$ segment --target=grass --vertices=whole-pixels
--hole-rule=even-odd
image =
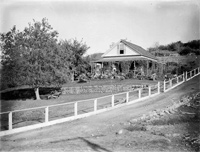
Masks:
[[[123,80],[113,79],[114,80],[111,79],[107,80],[96,80],[88,81],[87,83],[83,83],[71,82],[63,85],[62,87],[74,87],[91,86],[96,86],[113,85],[120,85],[124,86],[129,85],[144,85],[149,84],[153,85],[157,84],[157,81],[144,80],[128,79]],[[2,91],[0,91],[1,97],[1,99],[6,100],[24,99],[34,99],[35,97],[34,89],[28,86],[20,86],[22,87],[12,88]],[[40,95],[44,95],[48,94],[53,90],[58,89],[60,88],[55,88],[55,86],[51,86],[47,87],[42,87],[38,90],[40,90]]]
[[[45,100],[33,100],[29,99],[25,100],[1,100],[1,105],[0,103],[1,109],[0,107],[1,112],[17,110],[29,108],[35,107],[46,106],[58,104],[72,102],[76,101],[89,99],[94,98],[110,95],[112,93],[93,93],[91,94],[82,94],[76,95],[78,94],[70,95],[62,95],[58,98],[57,99]]]
[[[104,97],[100,99],[98,99],[97,105],[97,109],[103,109],[111,106],[111,97],[112,96],[103,98],[106,96],[113,94],[109,92],[110,93],[102,93],[80,94],[76,94],[62,95],[58,98],[57,99],[45,100],[38,100],[40,101],[28,99],[26,100],[1,100],[1,112],[11,111],[24,109],[36,107],[47,106],[58,104],[68,103],[77,101],[86,100],[88,101],[79,102],[78,105],[78,114],[80,114],[90,112],[94,110],[94,100],[95,98]],[[20,123],[26,123],[26,125],[32,122],[33,123],[39,123],[44,122],[44,107],[43,109],[39,109],[13,113],[13,118],[14,126],[12,127],[18,127],[23,124]],[[74,104],[72,103],[73,104],[68,104],[60,106],[50,107],[49,110],[49,119],[52,120],[72,116],[74,115]],[[80,83],[79,85],[76,83],[79,86],[88,85],[100,85],[119,84],[128,85],[133,84],[131,85],[146,84],[154,84],[157,82],[136,80],[132,80],[128,79],[130,80],[120,80],[122,81],[116,80],[98,81],[94,81],[87,83]],[[126,98],[126,94],[120,94],[122,95],[117,95],[115,96],[115,100],[116,104],[121,104],[121,100],[123,100]],[[8,118],[5,114],[4,116],[1,117],[2,124],[4,122],[6,126]],[[75,86],[77,85],[73,85],[71,86]],[[131,93],[130,96],[132,96]]]
[[[39,101],[29,100],[25,101],[19,100],[14,102],[12,101],[4,101],[2,106],[7,107],[6,111],[11,110],[23,109],[42,106],[53,105],[61,103],[68,103],[68,104],[49,107],[49,120],[54,120],[67,117],[74,116],[74,103],[72,103],[72,99],[73,101],[77,101],[73,99],[79,99],[79,100],[78,104],[77,102],[78,110],[78,114],[82,114],[94,111],[94,99],[90,99],[92,98],[96,98],[100,96],[100,94],[90,94],[89,96],[83,95],[78,95],[80,96],[74,95],[66,95],[61,97],[66,99],[64,100],[59,99],[53,100]],[[32,124],[44,122],[45,114],[45,110],[46,109],[42,108],[40,109],[30,110],[17,112],[13,112],[13,128],[18,128],[23,126],[27,126]],[[97,100],[97,110],[106,108],[111,107],[111,96],[103,97],[101,99]],[[8,128],[8,114],[4,114],[6,115],[1,115],[0,119],[1,123],[1,130],[7,130]],[[123,95],[117,95],[115,98],[115,103],[119,102],[123,98],[125,98],[125,93],[121,94]],[[105,96],[107,94],[101,94],[101,96]],[[82,100],[83,100],[86,99],[85,101],[79,101]],[[9,107],[13,107],[10,110]]]
[[[121,80],[117,79],[107,79],[105,80],[93,80],[89,81],[86,83],[68,82],[70,83],[68,83],[63,85],[63,87],[70,87],[85,86],[103,85],[119,85],[121,84],[126,85],[126,84],[130,85],[130,84],[134,85],[149,84],[153,84],[157,83],[156,81],[146,80],[130,79]]]

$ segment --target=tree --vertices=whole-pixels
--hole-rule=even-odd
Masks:
[[[69,67],[71,74],[71,80],[74,81],[74,75],[76,74],[77,76],[81,74],[82,73],[86,73],[86,70],[88,66],[88,64],[87,60],[84,60],[83,56],[89,48],[86,44],[81,41],[79,43],[79,41],[75,39],[71,39],[69,40],[65,40],[60,42],[60,45],[63,51],[66,52],[65,55],[65,61],[69,63]]]
[[[121,63],[120,61],[121,69],[122,73],[123,73],[127,74],[129,71],[132,61],[122,61]]]
[[[16,32],[15,28],[9,32],[5,34],[1,34],[1,40],[3,44],[3,57],[2,64],[5,71],[12,67],[11,71],[13,75],[8,75],[8,73],[4,74],[8,77],[3,77],[7,79],[12,79],[13,83],[17,86],[28,85],[34,88],[37,101],[40,99],[39,92],[39,88],[44,86],[55,85],[59,86],[64,83],[66,83],[69,79],[70,72],[67,63],[64,59],[62,55],[66,53],[61,49],[57,43],[57,38],[58,34],[51,26],[45,18],[41,22],[36,22],[35,20],[33,24],[29,23],[29,26],[25,28],[22,32]]]
[[[16,27],[14,26],[10,31],[5,34],[1,34],[0,36],[1,44],[2,55],[1,57],[2,71],[1,75],[2,73],[1,89],[4,89],[9,87],[13,87],[17,86],[17,82],[15,80],[17,79],[17,75],[19,67],[20,57],[20,53],[16,46],[17,43],[18,31],[16,31]]]

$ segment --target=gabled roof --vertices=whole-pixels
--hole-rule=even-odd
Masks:
[[[107,51],[101,56],[103,58],[93,62],[99,63],[97,62],[101,62],[118,61],[125,61],[142,60],[149,60],[156,61],[157,63],[157,58],[152,54],[141,47],[132,43],[128,42],[124,40],[121,40],[118,42],[111,48]],[[107,56],[108,53],[113,50],[113,48],[117,46],[118,44],[122,43],[132,51],[136,53],[135,55],[125,55],[121,56],[123,55],[115,56]]]
[[[119,41],[122,43],[123,43],[133,50],[135,51],[142,56],[155,60],[157,60],[156,57],[141,47],[132,43],[128,42],[124,40]]]

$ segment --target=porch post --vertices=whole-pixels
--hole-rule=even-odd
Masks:
[[[146,75],[148,75],[149,62],[147,59],[147,66]]]
[[[152,71],[155,72],[155,62],[152,61]]]
[[[103,70],[103,61],[101,64],[101,73],[102,75],[104,71]]]
[[[134,63],[134,77],[135,75],[135,69],[136,71],[135,67],[136,69],[135,62],[136,61],[133,61]]]

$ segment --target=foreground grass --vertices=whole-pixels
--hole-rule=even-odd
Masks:
[[[110,95],[113,93],[95,93],[91,94],[82,94],[76,95],[78,94],[72,95],[62,95],[58,98],[57,99],[45,100],[33,100],[29,99],[25,100],[1,100],[1,105],[0,103],[1,109],[0,107],[1,112],[3,112],[17,110],[23,109],[36,107],[45,106],[51,105],[64,103],[77,101],[100,97],[108,95]]]
[[[121,80],[117,79],[108,79],[106,80],[93,80],[86,82],[88,83],[83,83],[71,82],[63,85],[63,87],[70,87],[85,86],[101,85],[121,85],[119,84],[128,85],[132,85],[130,84],[134,85],[149,84],[156,84],[157,82],[158,81],[146,80],[130,79]]]
[[[64,103],[82,100],[100,97],[108,95],[110,95],[113,93],[90,93],[92,94],[87,94],[61,95],[58,99],[44,100],[39,100],[39,101],[31,99],[17,100],[1,100],[0,107],[1,105],[0,110],[2,112],[9,111],[22,109],[35,107],[46,106],[51,105]],[[152,85],[157,83],[156,81],[142,80],[127,79],[125,80],[119,80],[113,79],[115,80],[99,80],[91,81],[87,83],[75,83],[77,82],[67,84],[63,86],[69,87],[76,86],[80,86],[99,85],[108,85],[112,84],[115,85],[119,84],[128,85],[137,85],[148,84],[152,84]]]

